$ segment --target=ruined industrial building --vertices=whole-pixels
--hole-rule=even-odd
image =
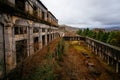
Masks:
[[[82,37],[77,35],[71,35],[66,32],[65,30],[61,30],[62,28],[59,27],[58,20],[40,0],[0,0],[0,77],[1,79],[9,80],[19,80],[19,79],[16,79],[13,77],[14,79],[11,79],[11,76],[9,75],[17,66],[19,66],[22,62],[27,63],[27,62],[25,62],[28,59],[29,62],[31,62],[31,64],[34,64],[34,66],[37,66],[39,64],[34,62],[40,62],[35,59],[36,57],[39,57],[38,54],[42,54],[43,51],[45,50],[46,51],[49,50],[49,46],[51,50],[50,51],[55,54],[51,56],[55,57],[55,60],[56,60],[56,55],[58,56],[60,51],[61,53],[65,51],[62,51],[62,49],[66,49],[70,47],[70,45],[75,46],[72,44],[72,41],[78,41],[78,43],[75,44],[79,44],[82,45],[83,41],[87,48],[86,50],[88,49],[92,51],[90,53],[94,54],[95,56],[98,56],[101,61],[105,62],[107,64],[107,66],[111,66],[113,70],[113,72],[117,75],[120,73],[120,49],[113,46],[101,42],[88,37],[83,36]],[[98,75],[102,74],[102,72],[98,69],[98,72],[96,72],[97,76],[94,76],[94,79],[93,76],[91,77],[91,75],[88,75],[90,79],[87,78],[87,77],[81,78],[82,79],[73,77],[71,78],[60,78],[60,76],[62,76],[66,74],[66,77],[67,75],[72,76],[72,75],[69,75],[69,68],[70,66],[67,65],[64,68],[67,68],[68,67],[68,74],[67,73],[64,73],[63,74],[61,73],[57,69],[54,70],[58,71],[58,73],[55,74],[60,74],[59,77],[56,79],[55,80],[97,80]],[[52,43],[57,44],[62,38],[66,43],[65,44],[62,44],[62,42],[57,47],[59,47],[59,48],[56,48],[56,45],[53,45]],[[87,56],[87,60],[89,58],[89,55],[86,54],[87,53],[81,52],[83,57]],[[95,64],[92,63],[85,63],[86,66],[91,66],[95,65]],[[29,70],[29,69],[25,68],[23,71],[26,71],[26,72],[23,72],[27,74]],[[77,75],[80,71],[78,71],[76,72],[76,75],[73,76],[80,76],[80,75]],[[29,66],[30,64],[25,65],[25,67],[31,67]],[[84,59],[78,62],[83,62],[85,59]],[[100,65],[100,66],[97,66],[100,67],[102,62],[100,64],[96,64],[96,65]],[[67,69],[60,69],[64,71],[67,70]],[[65,46],[69,44],[69,46],[66,48]],[[55,62],[53,58],[53,64],[55,64]],[[51,80],[51,79],[43,79],[43,80]],[[75,53],[79,53],[80,51],[77,52],[77,49]],[[63,60],[60,60],[64,62],[64,58],[62,58]],[[74,64],[71,64],[71,66],[74,66]],[[71,41],[70,43],[67,43],[67,42]],[[62,44],[62,47],[59,47]],[[72,50],[74,47],[71,47]],[[42,58],[39,58],[42,61]],[[67,53],[71,53],[72,51]],[[69,57],[65,59],[69,59]],[[106,74],[110,72],[108,71]],[[108,74],[108,76],[112,74]],[[64,66],[63,64],[59,63]],[[24,76],[25,74],[21,75]],[[63,27],[63,29],[66,29]],[[65,48],[63,48],[63,45]],[[58,60],[58,57],[57,57],[57,60]],[[89,62],[89,61],[86,61],[86,62]],[[106,71],[106,70],[103,70],[103,71]],[[14,75],[17,75],[17,74],[14,74]],[[98,80],[101,80],[101,79],[98,79]],[[33,59],[34,61],[32,62]],[[57,38],[58,40],[56,40]],[[54,46],[52,47],[52,45]],[[53,48],[51,49],[51,47]],[[61,49],[59,50],[59,48]],[[82,74],[81,72],[80,74]],[[106,80],[108,80],[105,78]],[[21,78],[20,80],[22,80]],[[54,80],[53,78],[52,80]],[[34,55],[37,55],[37,56]],[[72,58],[71,58],[72,61]],[[77,62],[77,61],[74,61]],[[89,73],[86,73],[89,74]],[[52,50],[53,49],[53,51]],[[68,62],[69,63],[69,61]],[[81,63],[83,65],[83,64]]]

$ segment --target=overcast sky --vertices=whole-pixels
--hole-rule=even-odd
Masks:
[[[77,27],[85,27],[87,24],[87,28],[89,26],[94,27],[92,26],[100,27],[104,27],[105,24],[106,25],[120,25],[120,0],[41,0],[45,5],[48,9],[49,10],[56,16],[59,21],[59,24],[65,24]],[[101,26],[102,24],[103,26]]]

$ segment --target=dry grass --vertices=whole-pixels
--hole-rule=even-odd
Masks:
[[[108,69],[107,68],[109,67],[105,67],[105,64],[94,55],[92,54],[91,50],[87,48],[84,42],[79,42],[75,41],[65,42],[64,47],[65,45],[65,51],[62,57],[62,59],[64,60],[60,61],[57,59],[53,58],[52,52],[53,53],[60,39],[56,39],[56,40],[51,43],[50,43],[49,47],[45,47],[40,51],[37,53],[26,59],[23,66],[23,70],[22,74],[23,80],[119,80],[119,79],[116,74],[115,74]],[[89,62],[94,63],[95,67],[95,69],[100,73],[99,75],[91,74],[90,69],[89,71],[88,67],[85,62],[86,60],[91,61]],[[90,59],[88,59],[82,54],[83,52],[87,53],[90,57]],[[14,80],[21,80],[19,79],[15,79],[14,77]],[[14,76],[16,75],[18,74],[14,74]],[[47,54],[48,53],[50,54]]]
[[[60,80],[119,80],[119,77],[116,76],[118,75],[116,75],[111,71],[107,69],[109,67],[105,67],[102,61],[96,58],[96,56],[91,53],[93,52],[89,49],[87,47],[85,44],[86,43],[74,41],[69,41],[65,43],[66,49],[65,56],[63,58],[63,62],[59,64],[63,66],[57,66],[56,73],[59,73],[60,77],[61,76]],[[91,73],[88,68],[88,67],[85,62],[85,61],[86,60],[87,60],[95,65],[95,69],[100,73],[99,75],[91,74]],[[86,59],[86,57],[82,55],[83,52],[87,53],[90,57],[89,61],[88,59]]]

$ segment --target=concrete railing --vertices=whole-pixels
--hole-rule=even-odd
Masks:
[[[115,71],[115,72],[120,73],[120,48],[110,45],[106,43],[101,42],[97,40],[87,37],[86,36],[86,41],[85,41],[87,44],[89,48],[91,48],[94,53],[100,57],[98,58],[100,58],[104,61],[109,65],[112,66]]]
[[[104,61],[114,69],[116,73],[120,73],[120,48],[110,45],[106,43],[104,43],[100,41],[87,37],[77,36],[64,36],[63,39],[67,41],[77,41],[82,40],[86,42],[89,48],[91,48],[93,52],[94,53],[98,56],[99,56],[100,59]]]

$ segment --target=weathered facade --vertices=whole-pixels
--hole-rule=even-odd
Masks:
[[[37,0],[0,0],[0,76],[16,67],[16,65],[27,57],[33,54],[34,54],[41,49],[42,49],[42,47],[46,45],[54,39],[58,37],[59,36],[58,31],[58,21],[54,15],[43,5],[41,1]]]

